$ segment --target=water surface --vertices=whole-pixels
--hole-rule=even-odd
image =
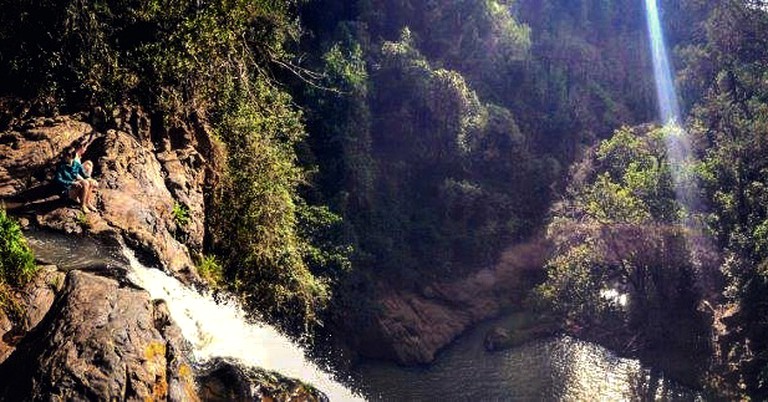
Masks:
[[[566,336],[535,341],[517,348],[491,353],[484,351],[483,340],[486,332],[494,325],[508,325],[520,317],[510,316],[480,325],[445,349],[431,366],[406,368],[389,363],[369,361],[362,363],[355,370],[360,390],[370,400],[399,401],[546,401],[553,400],[576,401],[671,400],[701,400],[697,394],[664,378],[662,374],[641,365],[639,361],[620,357],[601,346]]]

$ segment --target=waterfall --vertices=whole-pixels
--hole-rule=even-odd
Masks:
[[[288,377],[296,378],[313,385],[327,395],[331,401],[359,401],[363,400],[332,378],[332,376],[307,359],[302,349],[272,327],[262,323],[249,323],[242,308],[235,302],[218,303],[211,298],[200,294],[159,270],[147,268],[141,264],[130,250],[124,247],[124,253],[132,268],[128,279],[149,292],[153,299],[162,299],[166,301],[172,317],[180,328],[184,336],[193,346],[194,358],[199,361],[205,361],[214,357],[227,357],[234,358],[247,365],[281,373]]]

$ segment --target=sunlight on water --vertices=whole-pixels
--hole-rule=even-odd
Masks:
[[[184,336],[193,346],[195,358],[200,361],[205,361],[214,357],[229,357],[237,359],[247,365],[278,372],[286,376],[296,378],[313,385],[325,393],[331,401],[358,401],[362,399],[333,379],[331,375],[323,371],[305,357],[303,350],[273,328],[264,324],[248,323],[241,308],[235,302],[216,303],[212,298],[203,296],[157,269],[150,269],[140,264],[130,250],[125,249],[124,252],[130,263],[132,270],[129,277],[132,281],[149,292],[152,298],[165,300],[173,319],[181,329]]]
[[[643,366],[638,360],[622,358],[601,346],[565,336],[534,341],[516,348],[489,353],[482,344],[488,330],[498,325],[503,327],[519,319],[513,315],[481,324],[461,337],[439,354],[435,362],[427,367],[401,367],[383,362],[365,361],[356,368],[361,381],[361,389],[371,400],[428,402],[437,401],[636,401],[655,400],[698,401],[703,400],[698,394],[667,379],[662,373]]]

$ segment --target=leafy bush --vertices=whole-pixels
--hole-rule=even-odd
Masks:
[[[283,320],[284,325],[294,328],[309,327],[328,301],[329,293],[326,282],[312,274],[302,254],[307,242],[299,233],[297,213],[300,200],[296,189],[304,180],[304,171],[297,166],[294,145],[303,139],[304,135],[299,113],[291,105],[288,95],[270,86],[262,77],[254,82],[251,94],[255,96],[253,101],[245,91],[230,98],[227,109],[217,126],[219,135],[224,139],[228,149],[227,167],[222,182],[215,195],[212,219],[216,247],[226,265],[225,277],[230,280],[249,305],[272,320]]]
[[[17,317],[20,312],[11,295],[11,288],[17,288],[25,284],[32,279],[37,271],[37,267],[34,256],[22,234],[20,227],[12,218],[8,216],[4,208],[0,208],[0,307]]]
[[[9,217],[4,209],[0,207],[0,279],[3,282],[13,286],[21,286],[28,282],[35,274],[37,269],[34,256],[26,242],[19,226],[11,217]]]
[[[683,208],[676,200],[663,141],[667,132],[663,128],[620,128],[613,138],[603,141],[582,161],[574,167],[568,190],[569,197],[554,208],[547,235],[554,245],[554,252],[547,265],[547,280],[537,288],[537,295],[544,308],[560,316],[566,324],[588,338],[594,339],[615,349],[650,359],[656,364],[694,381],[707,369],[710,347],[708,339],[708,321],[698,308],[706,281],[700,273],[717,270],[717,260],[699,252],[693,259],[691,244],[706,244],[703,235],[680,224]],[[668,364],[671,356],[683,365]],[[691,215],[701,211],[684,211]]]
[[[212,255],[202,255],[197,266],[197,270],[201,277],[206,280],[209,284],[215,288],[223,285],[223,281],[224,269],[216,257]]]
[[[175,222],[178,226],[183,227],[187,225],[190,221],[189,208],[185,205],[179,203],[175,203],[171,211]]]

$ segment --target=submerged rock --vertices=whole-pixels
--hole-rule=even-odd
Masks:
[[[5,400],[195,400],[196,396],[192,371],[186,359],[183,339],[163,308],[152,302],[146,292],[132,288],[120,287],[117,281],[77,271],[68,273],[64,287],[44,321],[21,342],[14,353],[0,367],[0,399]]]
[[[516,328],[509,328],[495,327],[487,332],[483,343],[486,350],[490,352],[498,351],[517,347],[533,340],[549,337],[554,335],[558,332],[559,328],[554,322],[545,322],[538,324],[527,323],[529,324]]]
[[[246,367],[232,360],[217,358],[200,368],[197,380],[200,390],[200,398],[205,401],[212,402],[227,402],[232,401],[239,402],[262,401],[296,401],[325,402],[329,399],[321,392],[311,386],[296,380],[287,378],[277,373]]]

